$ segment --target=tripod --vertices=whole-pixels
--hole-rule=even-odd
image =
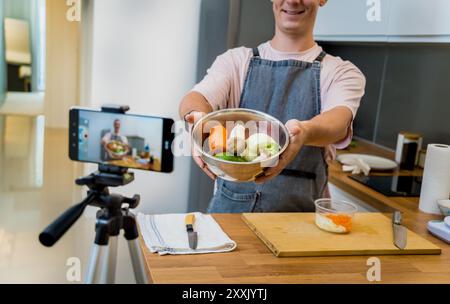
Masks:
[[[135,278],[137,283],[147,283],[147,279],[142,252],[140,252],[137,226],[135,216],[128,210],[135,208],[139,204],[140,198],[138,194],[128,198],[118,194],[110,194],[108,187],[114,187],[126,185],[134,180],[134,174],[127,172],[127,168],[122,168],[103,165],[99,165],[99,171],[76,180],[76,184],[81,186],[85,185],[89,188],[87,197],[81,202],[67,210],[44,230],[39,236],[40,242],[45,246],[51,247],[77,220],[89,204],[100,208],[96,215],[95,238],[88,264],[87,273],[85,283],[114,283],[117,258],[117,241],[120,230],[124,229],[124,236],[128,243]]]

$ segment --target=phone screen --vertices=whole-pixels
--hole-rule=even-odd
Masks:
[[[70,114],[71,126],[77,125],[76,131],[72,128],[72,137],[76,134],[76,139],[71,140],[71,158],[80,161],[98,163],[116,166],[146,170],[170,172],[167,167],[168,159],[171,155],[170,147],[171,145],[171,138],[164,138],[167,133],[167,124],[164,118],[129,114],[113,113],[89,110],[76,109],[72,109]]]

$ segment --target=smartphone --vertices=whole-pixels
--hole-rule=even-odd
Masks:
[[[173,168],[173,156],[171,148],[174,136],[171,130],[174,120],[167,118],[131,114],[113,113],[76,107],[69,110],[69,158],[75,161],[95,163],[137,169],[161,172],[171,172]]]

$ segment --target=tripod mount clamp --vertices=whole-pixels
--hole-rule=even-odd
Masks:
[[[83,177],[76,179],[75,183],[80,186],[87,186],[91,190],[99,190],[99,188],[124,186],[130,183],[134,180],[134,172],[128,172],[127,168],[106,165],[100,164],[98,171],[95,172]]]
[[[107,104],[101,106],[101,111],[103,112],[116,113],[125,114],[128,110],[129,112],[130,107],[127,105],[126,105]]]

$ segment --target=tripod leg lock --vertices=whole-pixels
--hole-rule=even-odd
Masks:
[[[130,209],[134,209],[135,208],[139,205],[140,199],[140,195],[136,194],[131,198],[124,198],[124,200],[123,202],[128,204]]]
[[[139,236],[136,220],[134,215],[131,213],[127,211],[125,215],[123,217],[123,222],[124,236],[126,240],[133,240],[138,238]]]
[[[96,226],[96,232],[95,239],[94,243],[101,246],[104,245],[108,245],[109,237],[110,237],[110,233],[108,224],[97,223]]]

